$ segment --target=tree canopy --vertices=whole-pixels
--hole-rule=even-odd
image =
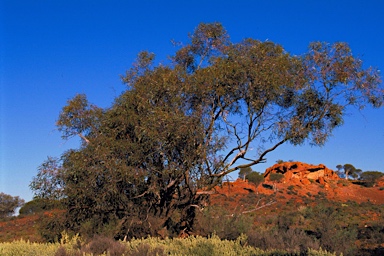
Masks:
[[[60,199],[64,197],[63,191],[64,185],[64,181],[62,175],[61,165],[59,159],[51,157],[48,157],[46,161],[38,167],[38,172],[37,176],[33,178],[32,182],[30,183],[30,187],[35,193],[35,198],[45,199],[56,200]]]
[[[369,187],[373,186],[376,182],[378,180],[382,177],[384,177],[384,173],[377,171],[366,171],[360,174],[359,180],[365,181],[367,186]]]
[[[19,207],[20,207],[24,204],[24,200],[20,198],[17,196],[12,196],[1,192],[0,195],[0,218],[8,217],[15,213],[15,210]]]
[[[248,175],[253,172],[252,168],[250,167],[246,167],[244,168],[240,168],[239,173],[239,178],[245,180],[247,175]]]
[[[256,184],[257,185],[258,185],[264,181],[264,175],[258,172],[253,171],[249,173],[245,176],[245,179],[252,183]]]
[[[345,179],[349,179],[347,178],[351,177],[354,179],[357,179],[362,172],[362,170],[360,169],[358,169],[351,164],[346,164],[342,165],[337,165],[336,167],[340,173],[343,172],[343,174],[345,177]]]
[[[348,106],[365,107],[368,103],[374,107],[381,107],[383,103],[383,91],[378,71],[372,68],[363,68],[362,61],[354,57],[347,43],[311,43],[307,52],[299,56],[290,54],[279,44],[249,39],[236,43],[230,41],[228,33],[220,23],[201,23],[191,35],[190,42],[179,47],[168,64],[155,64],[155,54],[148,52],[139,53],[137,60],[121,79],[128,87],[107,109],[101,109],[89,103],[85,95],[77,95],[62,109],[57,124],[65,140],[78,134],[83,142],[80,148],[67,151],[61,156],[59,169],[68,212],[68,227],[77,230],[85,223],[97,230],[108,224],[114,224],[116,236],[136,236],[140,234],[151,234],[155,229],[165,227],[171,232],[193,229],[194,212],[207,200],[207,191],[221,182],[225,175],[266,161],[266,155],[285,143],[299,145],[308,142],[314,145],[323,145],[334,129],[342,124]],[[44,195],[39,187],[33,186],[37,195]]]

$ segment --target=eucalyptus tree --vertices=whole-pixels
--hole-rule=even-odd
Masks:
[[[347,44],[343,43],[328,44],[316,42],[310,44],[308,52],[299,56],[288,53],[282,46],[272,42],[263,42],[253,39],[246,39],[237,43],[231,42],[227,33],[220,23],[201,23],[190,36],[190,42],[177,49],[170,64],[155,64],[155,54],[141,51],[137,60],[121,79],[128,87],[107,109],[101,109],[88,103],[85,95],[79,95],[69,101],[60,114],[57,124],[65,139],[77,135],[81,137],[83,142],[80,148],[68,151],[62,155],[62,168],[64,189],[68,210],[68,226],[74,229],[81,229],[81,222],[100,230],[108,223],[115,225],[116,236],[150,234],[163,227],[175,232],[193,229],[194,213],[207,199],[210,189],[220,183],[223,177],[235,171],[265,162],[267,155],[285,143],[299,145],[308,142],[314,145],[323,145],[334,129],[342,124],[348,106],[365,107],[368,103],[375,107],[381,107],[383,102],[383,91],[378,71],[372,68],[364,69],[361,61],[353,56]]]
[[[13,196],[0,192],[0,219],[12,216],[17,208],[23,206],[25,201],[18,196]]]
[[[358,169],[351,164],[346,164],[342,165],[337,165],[336,168],[338,169],[339,173],[343,172],[344,175],[346,180],[348,180],[349,177],[351,177],[355,179],[357,179],[362,172],[362,170],[360,169]]]

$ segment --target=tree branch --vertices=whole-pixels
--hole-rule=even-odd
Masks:
[[[90,142],[83,134],[79,133],[78,132],[78,136],[85,141],[87,145],[91,143]]]
[[[221,177],[226,175],[241,168],[251,167],[252,166],[265,161],[264,156],[273,151],[279,146],[286,142],[288,139],[289,138],[284,138],[284,139],[275,144],[274,146],[266,150],[260,155],[258,159],[255,160],[250,163],[237,166],[233,168],[225,170],[221,172],[216,174],[212,174],[211,176],[216,177]],[[230,166],[228,165],[227,165],[228,167]]]
[[[260,199],[257,204],[255,209],[244,211],[243,210],[242,214],[250,213],[258,210],[268,206],[272,205],[276,203],[276,201],[271,201],[263,205],[258,207],[258,205],[260,201]]]

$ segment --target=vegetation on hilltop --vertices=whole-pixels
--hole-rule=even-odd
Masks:
[[[15,212],[16,209],[24,205],[24,200],[22,199],[18,196],[12,196],[1,192],[0,195],[0,219],[1,219],[12,216]]]

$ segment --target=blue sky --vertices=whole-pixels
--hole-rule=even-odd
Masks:
[[[280,43],[289,53],[300,54],[306,52],[308,44],[313,41],[348,42],[354,54],[362,59],[366,65],[384,69],[384,1],[377,0],[355,1],[276,1],[241,1],[211,0],[179,1],[122,1],[110,0],[106,1],[36,0],[31,1],[0,0],[0,192],[22,197],[28,202],[33,196],[28,186],[33,176],[37,175],[37,167],[49,156],[57,157],[67,149],[78,146],[78,138],[63,142],[55,126],[61,108],[77,93],[86,93],[89,101],[101,107],[108,107],[125,87],[119,78],[130,66],[139,51],[146,50],[156,53],[158,60],[164,60],[175,52],[170,40],[187,42],[188,36],[200,22],[221,22],[227,30],[233,42],[237,42],[246,37]],[[334,135],[322,148],[306,146],[296,147],[285,145],[268,156],[268,163],[252,168],[262,172],[278,159],[303,161],[314,164],[322,163],[334,169],[337,164],[351,163],[364,170],[375,170],[384,171],[384,109],[366,109],[362,111],[350,110],[344,125],[334,131]],[[233,173],[232,178],[238,177]]]

